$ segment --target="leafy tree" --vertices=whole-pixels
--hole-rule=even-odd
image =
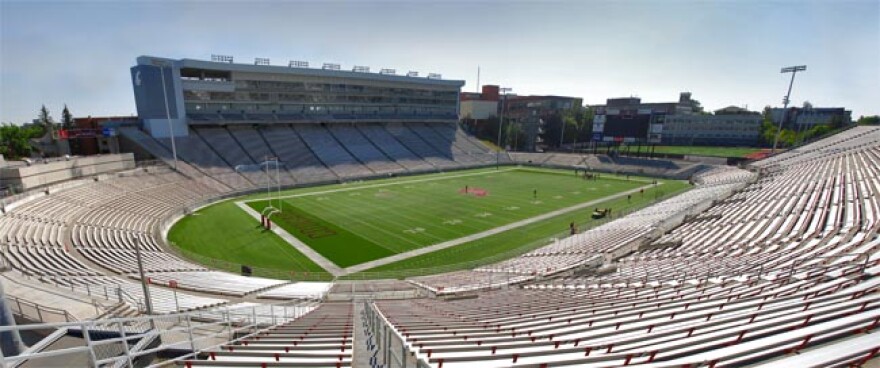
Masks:
[[[65,103],[62,113],[62,126],[64,129],[68,129],[73,128],[73,117],[69,110],[67,105]]]
[[[809,101],[804,101],[802,106],[804,110],[805,109],[812,109],[813,107],[812,103]]]
[[[880,116],[876,115],[872,115],[874,116],[862,116],[857,120],[857,124],[860,125],[880,125]]]
[[[772,122],[765,120],[762,124],[760,128],[760,135],[761,139],[764,144],[772,144],[776,133],[776,128]]]
[[[8,123],[0,125],[0,152],[6,159],[18,159],[30,156],[34,150],[29,141],[33,138],[38,138],[45,134],[45,127],[38,125],[19,126],[13,124]]]
[[[527,136],[521,124],[517,123],[513,123],[505,125],[506,145],[510,147],[514,150],[520,151],[525,149],[528,145]]]

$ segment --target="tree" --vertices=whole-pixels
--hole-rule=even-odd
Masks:
[[[38,117],[38,122],[42,125],[47,128],[51,128],[54,123],[53,119],[45,105],[42,105]]]
[[[805,109],[812,109],[813,107],[812,103],[809,101],[804,101],[802,106],[804,110]]]
[[[65,103],[62,113],[62,126],[64,129],[68,129],[73,128],[73,117],[69,110],[67,105]]]
[[[874,116],[862,116],[857,120],[857,124],[860,125],[880,125],[880,116],[876,115],[872,115]]]
[[[30,156],[34,149],[30,144],[30,139],[40,137],[45,134],[45,128],[41,125],[35,125],[21,126],[8,123],[0,125],[0,154],[9,159],[17,159]]]

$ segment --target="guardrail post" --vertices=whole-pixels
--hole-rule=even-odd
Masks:
[[[121,321],[117,321],[116,323],[119,330],[119,335],[122,339],[122,342],[124,350],[126,360],[128,364],[129,368],[134,368],[133,364],[133,360],[129,346],[127,337]]]
[[[180,312],[180,307],[176,288],[173,289],[173,293],[175,304],[175,312]]]
[[[186,320],[188,337],[193,355],[195,356],[196,352],[195,342],[194,341],[192,327],[191,319],[191,315],[187,313],[186,318]]]
[[[89,360],[90,365],[95,368],[99,368],[97,361],[97,357],[94,351],[95,347],[92,342],[90,334],[88,325],[84,324],[80,326],[83,333],[83,337],[88,348],[89,352]]]
[[[406,368],[407,363],[406,359],[407,355],[407,351],[406,346],[402,340],[401,343],[401,368]]]
[[[252,317],[253,319],[252,323],[253,331],[255,331],[257,330],[259,326],[258,326],[256,310],[256,307],[252,307]]]
[[[385,340],[386,338],[385,347],[385,352],[386,357],[385,359],[386,363],[390,368],[392,361],[392,350],[391,343],[392,337],[390,333],[388,333],[388,328],[386,325],[386,333]]]

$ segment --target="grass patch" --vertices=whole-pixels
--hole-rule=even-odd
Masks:
[[[261,228],[259,222],[240,209],[230,200],[200,210],[184,217],[170,229],[168,236],[171,243],[185,252],[185,256],[204,263],[209,263],[204,259],[198,259],[198,256],[232,263],[226,267],[219,266],[233,272],[239,272],[234,264],[244,264],[257,267],[298,272],[320,272],[324,270],[276,235]],[[217,262],[210,263],[217,266]]]
[[[727,147],[705,146],[656,146],[654,152],[658,154],[698,155],[701,156],[726,157],[731,157],[742,158],[754,153],[762,151],[764,149],[751,147]]]
[[[395,253],[355,234],[338,225],[325,221],[294,206],[282,201],[280,206],[282,211],[271,216],[272,221],[298,239],[305,242],[313,249],[326,258],[332,260],[340,267],[346,267],[375,259],[389,256]],[[269,205],[268,201],[256,201],[247,204],[259,212]]]

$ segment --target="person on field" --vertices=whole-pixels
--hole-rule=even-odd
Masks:
[[[571,222],[570,225],[570,235],[574,235],[577,234],[577,228],[574,222]]]

